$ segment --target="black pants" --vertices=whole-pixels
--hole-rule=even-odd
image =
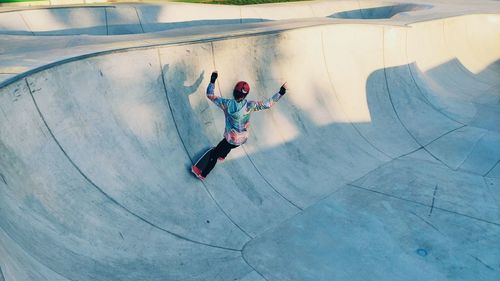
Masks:
[[[228,143],[226,139],[224,137],[219,143],[210,153],[210,157],[208,163],[206,167],[202,172],[202,176],[206,177],[211,171],[215,166],[219,157],[225,158],[229,153],[232,149],[237,147],[239,146]]]

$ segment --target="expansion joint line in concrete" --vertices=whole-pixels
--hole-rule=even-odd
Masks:
[[[240,16],[239,23],[242,24],[243,23],[242,14],[242,8],[243,7],[239,6],[239,12]]]
[[[484,174],[483,177],[487,177],[491,172],[496,167],[500,164],[500,160],[498,160],[494,166],[493,164],[493,167]]]
[[[341,109],[344,115],[349,119],[349,123],[362,139],[364,139],[370,146],[390,159],[394,159],[392,157],[377,147],[373,144],[363,135],[355,124],[351,121],[349,116],[345,110],[343,106],[343,104],[337,95],[335,88],[327,62],[325,53],[324,32],[322,29],[321,34],[321,50],[323,58],[323,64],[325,68],[329,83],[331,91],[341,106]]]
[[[168,94],[165,78],[165,74],[163,70],[163,65],[160,54],[160,50],[158,47],[157,52],[160,65],[160,72],[162,79],[163,86],[168,107],[170,111],[175,128],[186,154],[190,160],[192,165],[195,161],[191,157],[183,138],[180,133],[178,125],[172,109],[172,108]],[[232,219],[226,211],[222,207],[215,198],[208,188],[204,182],[202,183],[204,186],[206,191],[212,200],[223,214],[243,233],[249,238],[251,239],[254,238],[250,235]]]
[[[260,233],[255,237],[245,243],[242,248],[242,257],[245,262],[253,269],[263,278],[267,281],[268,279],[264,277],[261,273],[252,266],[245,257],[245,250],[248,245],[254,240],[258,237],[263,236],[264,234],[269,232],[280,227],[281,226],[291,222],[292,221],[297,217],[301,215],[308,210],[308,209],[313,207],[321,202],[325,200],[340,190],[342,189],[340,188],[337,189],[327,194],[313,203],[309,205],[302,209],[301,210],[301,211],[282,221],[268,229]]]
[[[435,226],[431,223],[420,216],[414,212],[412,211],[410,211],[411,214],[415,216],[422,221],[428,225],[439,233],[443,235],[445,234],[443,233]]]
[[[17,247],[19,247],[22,253],[27,256],[38,264],[44,267],[49,271],[61,278],[56,279],[61,281],[65,280],[70,281],[77,281],[77,280],[67,277],[56,271],[47,264],[45,263],[47,259],[41,259],[37,256],[33,255],[32,251],[28,251],[24,245],[19,243],[9,233],[0,227],[0,235],[3,235],[15,243]],[[0,278],[0,281],[10,281],[9,279],[5,279],[5,274],[4,276],[2,271],[1,273],[1,267],[0,270],[0,277],[4,277],[4,279]],[[33,250],[31,249],[29,248],[29,250]]]
[[[477,146],[480,141],[486,136],[487,132],[483,132],[483,133],[480,138],[477,139],[467,155],[461,162],[457,167],[456,170],[459,170],[464,163],[468,160],[474,150]]]
[[[45,118],[40,109],[31,89],[28,79],[25,79],[26,84],[35,107],[44,125],[47,129],[51,137],[67,159],[70,163],[85,180],[109,200],[117,206],[141,221],[159,230],[169,234],[181,240],[187,241],[192,243],[225,250],[234,251],[242,251],[239,249],[237,249],[214,245],[199,241],[194,240],[163,228],[151,222],[135,213],[120,203],[108,194],[88,177],[72,159],[67,153],[53,133]]]
[[[253,266],[249,263],[244,254],[243,251],[242,252],[241,256],[244,262],[252,269],[261,277],[265,280],[268,281],[268,279]]]
[[[489,265],[487,264],[477,257],[473,255],[469,254],[469,256],[473,258],[478,262],[482,264],[484,266],[490,270],[495,271],[495,269]]]
[[[408,199],[387,193],[360,186],[351,183],[347,184],[347,185],[357,189],[378,194],[384,196],[403,201],[427,207],[432,207],[431,205],[416,201]],[[479,221],[485,223],[500,227],[500,223],[490,221],[472,216],[443,208],[434,206],[434,208],[432,209],[438,210],[452,214],[460,216]]]
[[[424,91],[417,82],[413,71],[409,64],[408,45],[408,30],[406,30],[405,35],[405,58],[408,69],[413,83],[420,94],[420,96],[424,99],[427,104],[438,112],[445,117],[461,125],[465,125],[465,124],[457,120],[445,113],[431,102],[424,93]],[[415,68],[416,66],[416,61],[415,63]]]
[[[467,126],[468,125],[462,125],[460,126],[455,128],[441,135],[430,141],[426,144],[424,146],[426,147],[439,140],[445,136],[447,136],[447,135],[463,128]]]
[[[420,147],[425,149],[422,145],[410,131],[402,121],[396,109],[393,101],[392,96],[387,77],[386,63],[385,44],[385,29],[383,29],[383,39],[382,37],[383,44],[382,48],[383,56],[383,66],[384,78],[388,95],[391,106],[395,115],[397,119],[401,125],[406,131]]]
[[[105,19],[106,31],[106,35],[109,35],[108,18],[107,8],[104,8]]]
[[[250,162],[257,172],[261,177],[272,189],[272,190],[285,200],[290,204],[299,210],[302,211],[303,209],[287,198],[274,187],[275,186],[271,184],[256,165],[243,145],[242,147],[246,155]]]
[[[417,139],[410,131],[402,120],[395,106],[393,101],[392,96],[387,77],[387,72],[385,62],[385,29],[383,29],[383,40],[384,44],[382,50],[383,50],[384,72],[384,77],[389,98],[390,103],[395,115],[402,126],[418,145],[423,149],[430,155],[435,159],[450,169],[453,170],[453,169],[440,159],[431,153],[425,146],[429,144],[424,145],[417,140]],[[461,126],[453,129],[450,131],[436,138],[436,140],[447,134],[451,132],[459,129],[465,125],[460,123],[458,123],[462,125]],[[408,64],[408,58],[406,53],[406,58],[407,66],[409,69],[411,75],[411,70]],[[412,75],[413,84],[419,89],[414,78]],[[439,110],[438,112],[442,114]],[[405,34],[407,35],[407,31]],[[446,115],[443,116],[447,117]]]
[[[137,9],[137,7],[134,7],[139,23],[140,27],[142,31],[142,33],[145,33],[142,23],[139,13]]]
[[[22,12],[19,12],[19,14],[24,23],[29,30],[32,34],[33,36],[37,36],[36,35],[32,30],[32,29],[24,17]]]
[[[480,174],[465,170],[460,170],[460,168],[465,162],[469,157],[479,141],[483,138],[486,133],[483,134],[474,145],[471,149],[471,151],[457,167],[458,168],[453,168],[433,154],[427,147],[438,140],[447,135],[453,132],[463,128],[467,126],[468,125],[463,125],[459,127],[458,127],[447,132],[433,140],[427,144],[423,147],[421,148],[423,149],[432,157],[441,163],[449,169],[453,171],[459,172],[476,176],[485,176],[497,165],[500,160],[485,174],[482,175]]]

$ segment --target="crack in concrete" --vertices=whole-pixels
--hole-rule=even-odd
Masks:
[[[482,261],[482,260],[475,256],[469,254],[469,256],[473,257],[474,259],[483,265],[487,268],[491,270],[494,270],[494,268],[493,268],[487,264]]]
[[[430,217],[432,214],[434,207],[435,203],[435,199],[438,187],[438,184],[436,184],[434,191],[432,200],[431,207],[430,211],[428,215]]]

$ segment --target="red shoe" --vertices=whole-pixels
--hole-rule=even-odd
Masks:
[[[206,180],[204,179],[206,178],[202,176],[202,172],[198,167],[194,166],[193,165],[191,170],[192,172],[196,177],[202,181]]]
[[[219,156],[218,161],[222,161],[221,162],[225,160],[225,158],[224,157],[220,157]]]

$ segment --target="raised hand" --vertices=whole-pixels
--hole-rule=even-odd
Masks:
[[[215,83],[215,82],[218,77],[218,73],[217,71],[213,71],[211,75],[210,82],[211,83]]]
[[[286,94],[286,89],[287,91],[286,86],[286,82],[280,87],[279,94],[282,96]]]

